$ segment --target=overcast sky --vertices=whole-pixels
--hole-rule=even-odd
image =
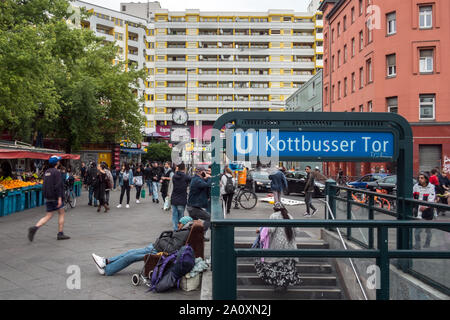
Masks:
[[[172,11],[183,11],[186,9],[199,9],[202,11],[266,11],[269,9],[288,9],[300,12],[306,12],[310,0],[241,0],[163,0],[159,0],[162,8]],[[82,0],[84,1],[118,11],[120,11],[120,3],[127,2],[148,2],[144,0],[135,0],[131,1],[123,0]]]

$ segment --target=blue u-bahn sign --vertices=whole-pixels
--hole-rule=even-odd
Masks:
[[[314,132],[316,131],[304,131],[298,132],[294,131],[262,130],[234,130],[228,140],[232,143],[228,156],[232,158],[255,157],[277,157],[280,159],[310,159],[312,158],[324,160],[333,159],[352,160],[357,159],[369,159],[372,161],[394,161],[396,157],[396,139],[394,133],[390,132],[350,132],[328,131]]]

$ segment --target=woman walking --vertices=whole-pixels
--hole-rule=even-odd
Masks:
[[[108,178],[105,169],[106,168],[104,164],[98,164],[97,169],[98,171],[95,184],[94,186],[94,190],[95,198],[99,201],[99,205],[96,211],[100,213],[102,205],[105,209],[105,213],[109,211],[109,208],[106,202],[106,190],[108,187]]]
[[[296,270],[296,259],[292,258],[265,258],[265,260],[255,264],[255,268],[259,277],[264,280],[267,284],[275,286],[275,291],[280,292],[286,292],[289,285],[299,285],[301,282],[300,276]],[[285,227],[273,227],[268,229],[268,237],[269,245],[264,247],[269,249],[282,250],[288,249],[293,250],[297,249],[296,240],[297,228]],[[284,206],[279,202],[274,205],[274,212],[270,217],[270,219],[293,219]]]
[[[232,200],[234,195],[236,184],[236,182],[234,178],[233,179],[232,170],[228,167],[226,167],[220,181],[220,190],[226,210],[226,214],[230,214],[230,210],[232,205]]]
[[[139,166],[136,168],[136,172],[133,178],[133,181],[136,188],[136,203],[139,204],[140,202],[141,190],[144,182],[144,178],[142,170],[140,166]]]
[[[123,164],[121,170],[119,174],[119,185],[121,186],[120,203],[117,207],[117,208],[121,208],[122,206],[123,198],[126,191],[127,198],[127,201],[126,208],[129,208],[130,196],[130,190],[133,184],[133,173],[128,164]]]

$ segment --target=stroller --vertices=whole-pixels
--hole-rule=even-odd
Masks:
[[[138,286],[144,284],[150,288],[152,275],[155,267],[159,262],[164,255],[166,257],[170,254],[166,252],[160,252],[157,254],[151,254],[145,255],[144,260],[144,265],[140,273],[132,275],[131,281],[134,286]],[[199,257],[204,258],[204,232],[203,223],[197,220],[191,225],[191,230],[187,239],[185,245],[190,245],[194,251],[195,255],[195,259]]]

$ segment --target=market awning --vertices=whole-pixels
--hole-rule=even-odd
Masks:
[[[50,153],[30,151],[25,150],[5,149],[0,149],[0,159],[29,159],[48,160],[51,156],[56,155],[63,159],[80,160],[80,155],[70,154]]]

